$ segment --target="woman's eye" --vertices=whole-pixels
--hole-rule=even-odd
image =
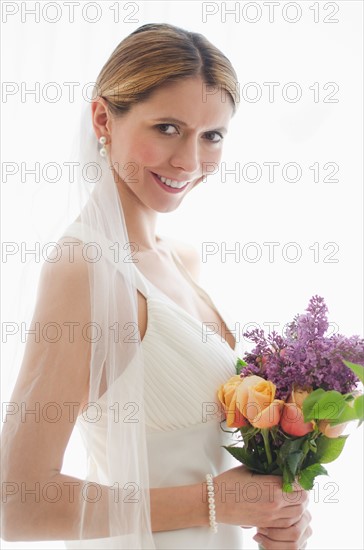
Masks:
[[[221,133],[214,131],[209,132],[205,133],[205,135],[208,141],[210,141],[214,143],[217,143],[223,139],[223,137]]]
[[[176,131],[170,131],[172,130],[176,130],[176,128],[174,125],[165,123],[166,124],[158,124],[157,127],[161,133],[165,134],[170,135],[177,133]]]
[[[174,135],[179,133],[177,127],[173,124],[166,123],[162,123],[155,126],[157,127],[158,131],[165,135]],[[220,142],[223,138],[222,134],[216,131],[209,131],[211,132],[206,132],[204,135],[207,140],[212,143],[216,143]]]

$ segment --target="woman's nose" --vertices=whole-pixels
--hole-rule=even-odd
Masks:
[[[200,172],[200,161],[199,148],[198,141],[192,137],[185,140],[181,140],[176,146],[175,150],[171,156],[170,160],[170,164],[175,168],[177,168],[190,175],[193,176]]]

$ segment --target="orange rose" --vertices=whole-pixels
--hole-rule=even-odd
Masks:
[[[302,405],[304,400],[310,392],[301,389],[297,389],[292,391],[290,396],[284,406],[280,424],[285,433],[295,436],[301,436],[305,435],[313,430],[315,425],[313,421],[305,423],[302,409]]]
[[[284,401],[275,399],[276,386],[273,383],[255,375],[251,375],[244,378],[242,382],[237,389],[237,403],[240,410],[253,426],[257,428],[269,428],[278,424],[280,419],[282,409]]]
[[[227,382],[221,385],[218,391],[218,398],[222,405],[226,416],[226,422],[228,427],[241,427],[248,424],[246,420],[237,406],[237,395],[236,391],[239,386],[242,382],[240,375],[236,375],[231,377]]]

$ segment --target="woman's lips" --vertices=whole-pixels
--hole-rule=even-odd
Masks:
[[[151,172],[152,176],[156,183],[166,191],[172,193],[179,193],[184,191],[189,184],[191,182],[186,183],[183,187],[179,189],[177,188],[173,188],[161,182],[155,173]]]

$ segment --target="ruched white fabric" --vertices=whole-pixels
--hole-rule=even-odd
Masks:
[[[217,387],[235,373],[236,360],[239,354],[239,343],[234,349],[218,334],[204,334],[202,327],[202,322],[192,316],[148,280],[134,264],[135,268],[137,288],[145,296],[147,303],[147,328],[142,341],[142,348],[145,364],[145,405],[150,486],[155,488],[203,483],[207,472],[215,476],[239,464],[220,446],[231,443],[231,435],[220,429],[221,411],[217,398]],[[243,548],[241,527],[219,523],[217,535],[208,526],[158,532],[153,533],[156,549],[239,549]],[[86,422],[83,416],[79,416],[76,424],[88,445],[88,452],[92,463],[93,481],[104,483],[104,472],[107,461],[104,450],[106,433],[102,420],[108,413],[101,397],[98,402],[103,412],[100,422],[94,423]],[[176,254],[170,249],[177,267],[199,294],[213,309],[218,310],[210,297],[191,277]],[[80,223],[70,224],[64,235],[80,238]],[[136,404],[125,404],[125,414],[131,422],[137,415]],[[133,376],[133,369],[131,365],[118,381],[122,403],[122,388],[126,377]],[[87,548],[87,541],[83,540],[79,546],[65,542],[67,548]],[[225,312],[222,318],[230,330],[230,325]],[[201,491],[201,496],[209,507]]]

